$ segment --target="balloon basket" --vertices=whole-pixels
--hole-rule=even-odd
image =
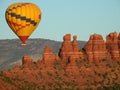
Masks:
[[[26,43],[22,43],[21,46],[26,46],[27,44]]]

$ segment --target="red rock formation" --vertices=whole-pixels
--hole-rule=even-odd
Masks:
[[[78,48],[77,40],[77,36],[73,36],[73,41],[71,42],[69,34],[68,36],[67,34],[65,38],[64,36],[64,41],[61,48],[62,51],[60,53],[63,58],[67,57],[67,64],[61,60],[59,60],[59,56],[53,54],[51,49],[47,46],[45,47],[42,60],[40,59],[35,63],[33,65],[32,59],[28,56],[24,56],[22,59],[22,66],[17,66],[9,70],[2,71],[0,74],[0,90],[13,90],[22,89],[24,88],[26,90],[30,88],[32,89],[41,90],[43,89],[48,90],[58,88],[65,88],[77,90],[78,88],[82,90],[90,89],[97,90],[102,88],[103,89],[107,87],[114,87],[114,84],[119,85],[120,79],[120,68],[119,63],[113,60],[114,61],[108,62],[110,61],[104,61],[96,64],[92,63],[88,63],[85,61],[78,61],[76,64],[76,60],[81,60],[82,54],[83,54],[79,47]],[[107,41],[105,46],[105,44],[103,39],[102,36],[97,34],[91,35],[89,40],[85,46],[84,49],[86,53],[87,59],[88,57],[89,62],[100,62],[98,61],[102,59],[107,56],[106,55],[107,50],[111,54],[113,58],[114,59],[119,58],[116,56],[120,54],[120,33],[117,37],[116,33],[112,33],[107,36]],[[53,66],[47,67],[46,66],[52,65],[57,59],[58,61]],[[64,43],[70,43],[67,45],[73,49],[68,48],[66,44]],[[106,44],[107,45],[107,49],[106,50]],[[118,52],[119,50],[119,53],[115,53]],[[69,55],[69,57],[66,56]]]
[[[55,56],[55,61],[58,60],[60,60],[60,58],[57,53]]]
[[[87,58],[89,62],[100,62],[98,61],[106,57],[106,46],[103,39],[101,35],[97,34],[92,34],[94,35],[91,35],[89,40],[86,44],[84,48],[86,53]]]
[[[73,43],[72,41],[73,48],[74,53],[75,52],[79,52],[80,49],[77,42],[77,36],[75,36],[77,35],[73,36]]]
[[[73,36],[72,47],[73,45],[73,55],[70,56],[74,59],[72,60],[80,60],[84,58],[83,55],[82,51],[81,50],[78,45],[77,40],[77,36]]]
[[[64,41],[63,41],[60,51],[60,56],[63,61],[68,62],[68,60],[71,60],[70,57],[71,59],[71,56],[73,61],[78,60],[80,60],[82,57],[82,52],[81,52],[79,47],[78,46],[77,40],[77,36],[73,36],[73,40],[71,43],[71,34],[66,34],[63,38]]]
[[[119,54],[119,58],[120,56],[120,34],[119,32],[118,38],[118,42]]]
[[[60,56],[62,60],[67,61],[71,54],[72,54],[73,50],[71,42],[71,34],[66,34],[63,38],[64,41],[63,41],[60,51]]]
[[[58,55],[54,55],[51,49],[47,46],[46,46],[44,50],[43,57],[43,61],[45,64],[46,65],[51,65],[56,61],[54,60],[58,60],[59,59]]]
[[[111,58],[114,60],[120,60],[120,38],[119,40],[120,36],[120,33],[118,37],[116,32],[113,32],[111,33],[110,34],[106,36],[106,44],[108,52],[111,54]]]
[[[108,50],[108,52],[112,55],[110,56],[114,59],[117,59],[118,61],[120,54],[120,33],[117,38],[117,33],[113,33],[109,34],[106,38],[107,39],[105,44],[103,39],[101,35],[97,34],[94,34],[90,36],[90,38],[84,48],[85,50],[86,55],[84,56],[87,56],[88,61],[91,62],[99,62],[99,60],[101,60],[106,57],[107,50]],[[71,41],[71,34],[66,34],[63,38],[63,42],[61,48],[60,47],[59,57],[58,55],[54,55],[51,49],[47,46],[45,47],[43,55],[43,62],[46,65],[52,65],[55,61],[60,59],[60,58],[67,63],[69,62],[74,64],[76,60],[80,60],[86,58],[86,57],[84,57],[83,53],[79,47],[77,41],[77,37],[75,34],[73,37],[73,41]],[[29,64],[33,62],[32,61],[29,56],[24,56],[23,59],[23,65],[25,64]],[[40,61],[38,61],[39,66],[42,62]],[[106,51],[106,46],[107,44],[107,49]]]
[[[23,56],[22,61],[22,65],[30,65],[34,62],[33,61],[30,57],[31,56],[29,56],[25,55],[27,56]]]

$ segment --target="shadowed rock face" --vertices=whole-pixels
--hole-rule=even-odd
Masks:
[[[89,39],[84,48],[86,53],[87,58],[89,62],[99,62],[99,60],[101,60],[106,57],[106,54],[107,52],[105,43],[101,35],[97,34],[92,34],[94,35],[91,35]]]
[[[79,46],[78,47],[77,36],[73,36],[73,41],[71,41],[71,34],[66,34],[63,38],[63,42],[61,47],[60,50],[59,54],[61,59],[67,63],[68,61],[68,60],[72,62],[76,60],[81,60],[83,56],[83,52],[82,54],[81,50]]]
[[[116,32],[113,32],[111,33],[110,34],[106,36],[106,45],[107,49],[110,54],[112,59],[115,60],[120,60],[120,32],[118,36]]]

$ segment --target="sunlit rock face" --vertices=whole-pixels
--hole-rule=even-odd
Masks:
[[[44,49],[43,57],[43,61],[45,65],[51,65],[57,60],[59,60],[59,56],[58,55],[54,55],[52,49],[50,47],[46,46]]]
[[[92,34],[94,35],[91,35],[89,39],[84,48],[87,58],[89,62],[98,62],[106,57],[106,52],[107,52],[105,43],[101,35],[97,34]]]
[[[108,52],[109,54],[110,52],[111,58],[111,59],[116,60],[120,60],[120,32],[118,36],[116,32],[113,32],[111,33],[110,34],[106,36],[106,45]]]
[[[77,60],[81,60],[83,57],[83,52],[82,54],[81,50],[78,45],[77,41],[77,37],[75,34],[73,37],[73,41],[71,41],[71,34],[66,34],[63,38],[63,42],[61,47],[59,53],[60,58],[67,63],[69,59],[72,63],[74,61]],[[72,58],[73,61],[72,62],[71,59]]]

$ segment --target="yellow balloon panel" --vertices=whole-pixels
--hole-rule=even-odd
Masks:
[[[34,27],[35,26],[28,24],[28,27],[27,25],[23,27],[21,27],[21,30],[16,31],[16,34],[19,36],[30,36],[34,30],[33,31]],[[25,27],[27,28],[24,28]],[[32,28],[32,29],[31,30],[31,28]],[[24,33],[23,34],[23,32],[24,32]]]
[[[30,3],[15,3],[17,4],[13,4],[7,8],[5,15],[6,15],[6,20],[8,24],[12,30],[18,37],[23,36],[27,36],[29,37],[38,25],[41,19],[41,12],[39,8],[39,7],[34,4]]]

